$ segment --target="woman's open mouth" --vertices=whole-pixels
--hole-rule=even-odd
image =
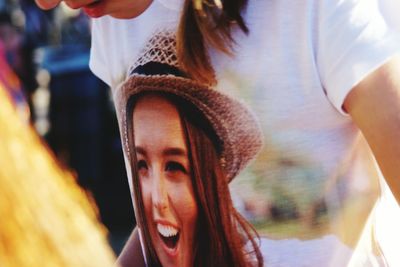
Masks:
[[[179,229],[170,225],[168,225],[157,223],[157,228],[160,238],[164,244],[170,254],[174,254],[176,250],[180,235],[180,233]]]

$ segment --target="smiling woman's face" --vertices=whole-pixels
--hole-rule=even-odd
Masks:
[[[195,228],[198,212],[192,184],[189,159],[181,122],[177,109],[165,99],[159,96],[150,95],[143,97],[137,102],[133,114],[134,133],[139,177],[148,229],[154,247],[162,266],[188,267],[192,265],[194,244]]]

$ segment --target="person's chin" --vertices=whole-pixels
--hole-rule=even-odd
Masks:
[[[100,1],[98,1],[94,3],[83,7],[83,10],[89,17],[94,18],[103,17],[101,16],[107,15],[105,12],[105,3]]]

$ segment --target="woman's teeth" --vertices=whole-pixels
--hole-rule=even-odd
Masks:
[[[177,246],[179,239],[180,236],[179,229],[175,227],[168,225],[157,223],[157,229],[160,237],[165,246],[172,250],[174,250]]]
[[[157,224],[157,229],[160,234],[161,235],[165,237],[169,237],[176,236],[178,233],[179,231],[180,230],[172,226],[160,224]]]

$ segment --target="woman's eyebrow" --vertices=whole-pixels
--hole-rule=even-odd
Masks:
[[[163,155],[166,156],[187,156],[186,150],[181,148],[175,147],[170,147],[172,148],[167,148],[163,150]]]
[[[140,155],[146,156],[147,153],[146,153],[145,149],[139,146],[136,146],[135,149],[137,154],[142,154]]]
[[[170,147],[172,148],[167,148],[162,151],[163,156],[187,156],[186,150],[178,147]],[[141,155],[146,156],[147,154],[145,149],[139,146],[137,146],[135,147],[136,153]]]

